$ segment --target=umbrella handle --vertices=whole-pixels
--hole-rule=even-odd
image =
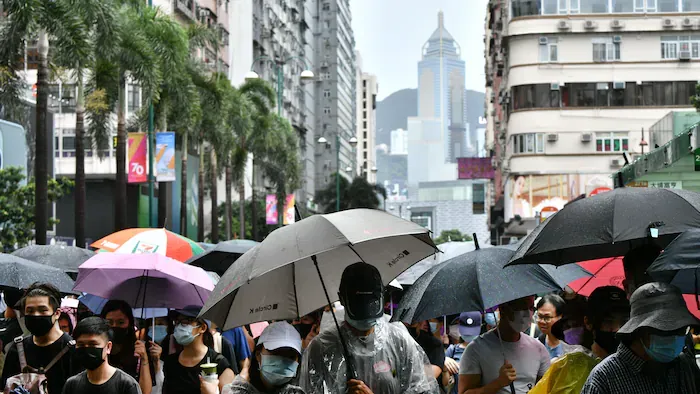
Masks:
[[[344,356],[346,361],[348,380],[352,379],[357,380],[358,378],[356,368],[348,350],[347,343],[340,329],[340,327],[334,312],[332,303],[328,294],[326,286],[321,274],[320,269],[318,265],[317,259],[314,254],[311,258],[315,266],[327,300],[336,328],[337,328],[343,350]]]

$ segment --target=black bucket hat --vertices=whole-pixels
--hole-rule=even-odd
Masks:
[[[680,289],[670,284],[658,282],[652,282],[642,286],[633,293],[630,300],[631,308],[630,320],[617,332],[617,336],[623,339],[630,336],[640,328],[649,328],[664,332],[673,332],[699,323],[697,319],[688,311]]]

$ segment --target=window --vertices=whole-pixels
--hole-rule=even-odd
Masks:
[[[689,56],[693,59],[700,59],[700,35],[694,35],[690,36],[661,36],[661,58],[674,60],[679,58],[683,52],[683,56]]]
[[[607,83],[596,83],[596,101],[595,106],[600,107],[606,107],[610,105],[609,101],[610,95],[610,85]]]
[[[591,107],[595,106],[596,84],[594,83],[577,83],[573,84],[569,84],[570,98],[571,103],[570,103],[572,107]]]
[[[329,89],[325,89],[323,93],[323,97],[328,98],[332,97],[331,96],[331,91]]]
[[[324,107],[324,114],[330,114],[331,112],[331,111],[330,107]]]
[[[366,91],[363,91],[363,99],[366,99],[367,97]]]
[[[535,108],[556,108],[560,107],[560,92],[558,84],[538,84],[536,85],[526,85],[513,87],[512,94],[514,101],[514,109]]]
[[[655,12],[657,11],[656,2],[658,0],[633,0],[635,1],[634,8],[634,12]]]
[[[695,12],[700,11],[700,0],[683,0],[682,7],[682,11],[685,12]]]
[[[480,184],[474,183],[476,184],[472,184],[472,214],[485,214],[485,188],[483,183],[478,183]]]
[[[558,62],[558,39],[555,37],[540,37],[539,46],[540,62]]]
[[[75,137],[73,136],[66,136],[62,137],[62,153],[63,157],[74,157],[75,155]]]
[[[635,6],[635,0],[613,0],[612,6],[613,8],[613,12],[616,13],[630,13],[634,12]]]
[[[128,103],[128,111],[131,113],[138,111],[140,108],[140,95],[139,86],[134,84],[129,84]]]
[[[612,132],[608,133],[596,133],[596,152],[624,152],[628,151],[629,147],[628,133],[624,132]]]
[[[330,20],[324,20],[324,28],[328,30],[330,29]]]
[[[620,60],[620,42],[614,42],[614,38],[597,38],[592,40],[593,46],[593,62],[603,62],[616,61]]]
[[[366,159],[367,159],[367,152],[365,152],[367,151],[363,152],[363,158]]]
[[[580,13],[584,14],[599,13],[608,13],[608,0],[580,0]]]
[[[658,12],[678,12],[678,1],[676,0],[655,0],[657,4],[657,8]],[[647,1],[647,6],[652,5],[649,3],[654,3],[654,0],[648,0]]]
[[[321,75],[321,79],[324,80],[330,80],[331,78],[331,73],[329,72],[322,72]]]
[[[524,134],[519,134],[513,135],[513,154],[539,154],[544,153],[544,133],[526,133]]]
[[[532,15],[540,15],[540,0],[511,0],[512,17],[516,17]]]
[[[367,122],[365,121],[363,121],[363,128],[366,129],[367,129]]]
[[[367,149],[367,141],[364,141],[363,144],[363,149]]]
[[[363,109],[366,109],[367,105],[366,101],[363,101]]]
[[[329,11],[330,9],[330,3],[326,2],[324,4],[323,2],[322,9],[324,11]]]

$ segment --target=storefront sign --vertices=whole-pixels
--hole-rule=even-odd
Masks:
[[[647,188],[649,185],[650,184],[646,181],[632,181],[634,182],[629,182],[629,183],[624,186],[626,187],[630,187]]]
[[[542,208],[542,210],[540,213],[540,223],[544,222],[546,219],[554,215],[559,209],[555,207],[549,206]]]
[[[648,187],[651,188],[656,188],[677,189],[682,189],[682,181],[649,181],[648,183]]]
[[[477,157],[475,158],[457,158],[458,166],[458,179],[494,179],[495,173],[490,157],[481,158]]]

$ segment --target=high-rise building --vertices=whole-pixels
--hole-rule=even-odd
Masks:
[[[556,211],[573,199],[598,193],[613,187],[611,173],[626,163],[623,154],[632,162],[648,144],[644,138],[644,131],[674,108],[692,110],[689,99],[694,93],[698,78],[700,38],[695,34],[698,21],[690,13],[700,10],[700,1],[566,0],[490,0],[487,12],[486,39],[488,128],[497,171],[491,202],[500,213],[491,217],[491,225],[500,225],[495,238],[525,235],[543,213]]]
[[[438,26],[425,44],[422,51],[422,58],[418,66],[418,116],[422,118],[436,118],[440,120],[441,136],[444,146],[444,161],[454,163],[458,157],[474,156],[475,152],[475,139],[469,133],[465,95],[465,63],[461,58],[461,50],[459,45],[445,28],[443,11],[438,12]]]
[[[331,180],[332,174],[337,173],[349,178],[354,176],[357,169],[355,147],[350,141],[356,136],[356,73],[355,42],[351,22],[351,14],[348,0],[319,0],[319,10],[316,18],[318,25],[314,32],[315,48],[315,71],[317,75],[316,90],[316,119],[315,136],[317,141],[322,138],[323,143],[316,144],[316,190],[324,188]]]
[[[357,128],[356,137],[358,141],[356,165],[358,174],[366,178],[369,183],[376,184],[376,174],[378,170],[376,159],[375,139],[376,133],[376,99],[378,92],[377,76],[362,71],[362,67],[360,54],[356,51],[356,73],[357,77],[356,96]]]
[[[408,152],[408,144],[407,131],[403,129],[397,129],[391,131],[390,142],[391,143],[390,150],[390,155],[406,155]]]

